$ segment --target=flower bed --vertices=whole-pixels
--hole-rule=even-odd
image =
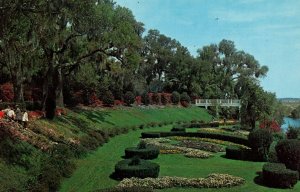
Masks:
[[[214,174],[216,173],[208,175],[209,176],[205,178],[191,178],[175,177],[171,177],[167,176],[158,178],[147,178],[143,179],[135,178],[125,179],[120,182],[117,187],[121,188],[136,187],[149,187],[155,189],[162,189],[176,187],[182,187],[205,188],[212,188],[231,187],[241,185],[245,183],[245,179],[226,174]]]
[[[208,158],[212,156],[212,154],[208,152],[197,149],[193,149],[185,147],[176,146],[166,143],[166,139],[161,140],[160,138],[152,138],[150,139],[143,139],[142,142],[145,142],[147,146],[152,146],[157,147],[161,150],[165,150],[163,151],[166,155],[168,151],[169,153],[168,154],[174,154],[174,152],[179,153],[186,154],[184,155],[188,157],[203,158]]]
[[[225,150],[224,146],[218,145],[220,144],[208,143],[210,142],[196,141],[184,140],[177,144],[176,145],[178,146],[190,148],[202,150],[212,152],[225,152]]]
[[[232,142],[226,141],[215,139],[206,138],[192,137],[172,136],[174,137],[168,137],[169,139],[179,141],[186,141],[186,140],[191,141],[202,142],[200,141],[204,142],[207,142],[221,145],[230,146],[237,146],[243,148],[250,149],[250,148],[244,145],[237,144]]]

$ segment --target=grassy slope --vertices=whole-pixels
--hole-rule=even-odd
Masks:
[[[120,109],[111,109],[79,110],[68,111],[67,115],[55,118],[52,122],[44,119],[31,122],[28,131],[24,130],[19,131],[30,134],[31,143],[42,143],[46,145],[54,141],[58,141],[74,139],[77,140],[82,136],[87,134],[90,130],[101,129],[110,129],[114,127],[124,127],[138,125],[153,122],[168,122],[182,120],[188,121],[193,120],[210,120],[210,116],[201,108],[184,108],[168,107],[170,108],[156,109],[126,108]],[[21,190],[24,186],[28,179],[28,171],[14,165],[8,165],[0,159],[0,192],[15,186],[16,188]],[[108,156],[111,153],[107,152]]]
[[[187,108],[167,107],[169,108],[151,109],[134,108],[112,109],[84,110],[77,110],[68,112],[67,116],[63,116],[54,119],[54,124],[53,121],[41,120],[35,123],[37,127],[41,127],[50,128],[54,130],[58,135],[62,135],[67,138],[79,137],[89,129],[98,129],[118,127],[122,127],[138,125],[144,124],[152,122],[174,122],[180,120],[188,121],[195,120],[204,120],[209,121],[211,117],[204,109],[195,107]]]

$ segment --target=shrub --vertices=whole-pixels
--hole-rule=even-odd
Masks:
[[[161,104],[161,95],[158,93],[154,93],[152,96],[152,100],[153,104],[157,104],[157,105]]]
[[[183,126],[179,125],[174,125],[172,129],[170,130],[173,132],[185,132],[186,130]]]
[[[160,133],[146,132],[142,132],[144,133],[141,133],[142,138],[160,138]]]
[[[150,162],[151,161],[141,160],[137,163],[139,164],[133,163],[134,160],[136,163],[136,159],[132,160],[133,159],[127,159],[119,162],[115,165],[115,173],[114,173],[117,179],[129,178],[134,177],[142,178],[151,177],[155,178],[158,177],[159,173],[160,167],[158,164]]]
[[[189,95],[185,92],[183,92],[180,96],[180,100],[181,102],[185,102],[190,103],[191,99]]]
[[[124,102],[125,102],[127,106],[129,106],[134,103],[135,99],[135,95],[130,91],[127,91],[124,96]]]
[[[100,142],[94,137],[87,135],[85,136],[84,136],[80,138],[80,142],[82,146],[89,150],[93,150],[100,146]]]
[[[292,139],[285,139],[287,140],[283,140],[279,141],[275,148],[279,161],[285,164],[288,169],[291,169],[300,172],[300,140]]]
[[[252,149],[253,153],[259,155],[262,161],[263,160],[267,160],[270,146],[273,141],[273,137],[271,133],[268,131],[264,129],[257,129],[250,132],[250,134],[248,136],[249,144]]]
[[[179,103],[180,99],[180,94],[177,92],[176,91],[172,92],[172,94],[171,99],[173,104],[177,105]]]
[[[167,105],[167,104],[171,103],[171,94],[169,93],[162,93],[161,96],[161,102],[163,105]]]
[[[142,98],[142,103],[145,105],[149,105],[150,103],[150,101],[149,96],[147,92],[143,93],[142,97],[141,100]]]
[[[280,163],[266,163],[263,167],[263,180],[266,185],[273,187],[288,188],[292,188],[297,182],[299,176],[297,171],[293,171],[288,169],[286,169],[285,165]]]
[[[114,105],[114,96],[111,91],[108,90],[107,92],[106,90],[102,97],[103,103],[105,105],[110,106]]]
[[[229,146],[227,147],[226,148],[226,157],[230,159],[234,159],[243,160],[245,159],[243,149],[237,146]]]
[[[286,134],[287,135],[287,139],[297,139],[300,133],[300,129],[298,128],[293,127],[289,126]]]
[[[159,149],[155,147],[153,147],[149,146],[144,148],[134,147],[126,148],[125,151],[125,158],[131,158],[135,156],[137,156],[141,158],[142,159],[154,159],[158,157],[159,153]]]
[[[4,102],[12,102],[14,98],[13,84],[11,83],[6,83],[1,85],[0,86],[0,100],[2,100]]]

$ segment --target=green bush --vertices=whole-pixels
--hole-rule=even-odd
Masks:
[[[248,136],[249,144],[253,152],[253,154],[256,154],[260,156],[259,159],[263,160],[267,160],[270,146],[273,141],[273,137],[271,133],[267,130],[263,129],[254,129]]]
[[[299,128],[291,127],[289,125],[289,127],[286,134],[287,135],[287,139],[297,139],[300,133],[300,129]]]
[[[288,169],[291,169],[300,172],[300,140],[292,139],[285,139],[287,140],[283,140],[279,141],[275,148],[276,150],[277,156],[280,162],[284,163]]]
[[[245,153],[243,149],[237,146],[230,146],[226,147],[226,157],[230,159],[245,160]]]
[[[160,138],[160,133],[148,132],[145,132],[141,133],[142,138]]]
[[[153,104],[155,104],[159,105],[161,102],[161,95],[157,93],[154,93],[152,96],[152,100]]]
[[[180,94],[177,92],[176,91],[172,92],[172,94],[171,99],[173,104],[177,105],[179,103],[180,99]]]
[[[150,103],[150,101],[149,96],[147,92],[146,92],[142,94],[142,103],[145,105],[149,105]]]
[[[108,90],[107,92],[106,90],[102,97],[103,104],[109,106],[113,106],[114,104],[114,96],[112,92]]]
[[[134,147],[126,148],[125,151],[125,158],[131,158],[135,156],[137,156],[141,158],[142,159],[154,159],[158,157],[159,153],[159,149],[155,147],[152,147],[148,146],[144,148],[138,147]]]
[[[174,125],[172,129],[171,128],[171,132],[185,132],[186,130],[186,128],[181,125]]]
[[[291,188],[297,183],[299,176],[297,171],[293,171],[288,169],[287,170],[285,165],[280,163],[266,163],[263,167],[263,180],[265,184],[272,187],[287,188]]]
[[[133,160],[131,159],[127,159],[119,162],[115,165],[115,172],[114,174],[117,179],[129,178],[134,177],[143,178],[150,177],[154,178],[158,177],[159,173],[160,167],[158,164],[145,160],[140,160],[139,164],[132,163]]]
[[[125,102],[127,106],[129,106],[135,102],[135,96],[131,91],[127,91],[124,96],[124,102]]]
[[[99,142],[96,138],[89,135],[85,135],[87,136],[83,136],[80,138],[80,142],[82,146],[89,150],[93,150],[100,146],[101,145],[100,140]]]
[[[189,95],[185,92],[183,92],[180,96],[180,100],[181,102],[185,102],[190,103],[191,99]]]

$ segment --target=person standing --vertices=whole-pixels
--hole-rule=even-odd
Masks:
[[[21,124],[23,115],[19,107],[17,107],[16,112],[16,120],[17,120],[19,124],[20,122]]]
[[[22,121],[24,128],[27,128],[29,119],[28,118],[28,114],[26,110],[25,110],[22,117]]]

